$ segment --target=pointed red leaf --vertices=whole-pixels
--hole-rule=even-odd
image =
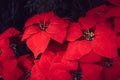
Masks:
[[[26,28],[22,37],[22,41],[26,40],[27,39],[31,36],[39,32],[41,32],[40,28],[36,26],[31,26],[27,28]]]
[[[80,16],[79,21],[83,26],[83,29],[88,29],[96,25],[96,19],[94,19],[91,17],[81,17]]]
[[[55,16],[50,19],[50,24],[49,24],[47,29],[46,30],[47,32],[53,34],[58,33],[62,31],[62,29],[66,29],[64,28],[68,27],[68,21],[67,23],[64,19],[57,17],[59,16]]]
[[[102,69],[102,67],[94,64],[80,64],[81,70],[82,68],[82,73],[83,77],[82,80],[98,80],[98,79],[100,76]]]
[[[95,52],[96,53],[100,55],[100,56],[109,57],[107,58],[112,58],[117,57],[117,45],[114,38],[111,37],[111,35],[107,36],[103,35],[104,36],[96,36],[93,42],[92,43],[93,48]]]
[[[21,56],[18,58],[18,65],[19,63],[20,67],[24,67],[25,70],[31,70],[31,69],[33,65],[33,57],[29,57],[31,56],[28,54]]]
[[[39,76],[41,80],[45,77],[46,77],[47,74],[51,65],[52,61],[54,57],[55,56],[53,52],[46,50],[45,53],[42,54],[40,60],[36,63],[34,64],[37,65],[36,68],[38,65],[39,71],[39,75],[41,76]],[[34,68],[34,67],[33,66],[33,68]]]
[[[4,80],[19,80],[22,76],[24,74],[20,69],[16,67],[14,70],[10,71],[8,70],[9,68],[8,69],[4,69],[2,73],[2,76]]]
[[[64,39],[65,41],[67,30],[66,32],[66,27],[68,27],[68,23],[62,19],[56,16],[54,17],[50,20],[50,23],[47,29],[46,30],[46,31],[50,36],[53,40],[55,40],[60,43],[63,43]]]
[[[64,64],[58,63],[54,64],[51,66],[49,73],[48,71],[48,79],[51,80],[72,80],[72,76],[70,74],[67,70],[68,70],[68,66]]]
[[[16,57],[14,52],[12,52],[14,51],[9,48],[5,49],[1,49],[0,60],[1,63],[5,63],[3,62],[10,59],[15,59]]]
[[[67,50],[63,57],[63,60],[77,60],[79,59],[84,55],[80,54],[80,53],[78,49],[80,49],[78,47],[79,41],[77,41],[69,43]]]
[[[116,33],[120,33],[120,17],[115,17],[114,20],[114,29]]]
[[[113,17],[119,17],[120,15],[120,10],[119,12],[120,8],[118,5],[117,7],[113,7],[106,13],[106,17],[110,18]]]
[[[9,39],[7,38],[4,38],[0,39],[0,48],[9,48]],[[0,36],[0,38],[1,38],[1,37]]]
[[[39,67],[36,65],[35,64],[32,68],[31,73],[30,80],[42,80],[42,76],[39,70]]]
[[[68,66],[67,69],[68,70],[77,70],[78,68],[78,62],[76,61],[65,61],[63,58],[61,61],[62,66],[63,65]]]
[[[109,11],[110,8],[111,10],[111,6],[108,6],[104,4],[102,5],[101,5],[90,10],[86,13],[87,16],[96,15],[100,15],[104,14]]]
[[[48,12],[44,12],[39,15],[39,21],[43,22],[44,23],[49,22],[51,19],[52,18],[55,16],[54,12],[52,11]]]
[[[33,17],[29,18],[25,24],[25,27],[28,27],[34,24],[39,23],[42,21],[42,22],[46,22],[47,21],[52,17],[54,16],[54,13],[52,12],[45,12],[43,13],[34,15]]]
[[[115,33],[109,28],[108,28],[106,24],[106,26],[102,24],[98,24],[100,25],[97,25],[95,32],[95,36],[96,35],[93,41],[92,42],[92,46],[95,52],[96,53],[102,56],[110,58],[117,57],[117,50],[116,37]]]
[[[92,49],[92,46],[90,41],[85,40],[81,40],[80,42],[79,40],[78,47],[79,53],[84,56],[85,55],[89,53]]]
[[[32,17],[31,17],[26,21],[25,26],[26,27],[28,27],[36,23],[39,23],[39,16],[41,15],[37,14],[35,15]]]
[[[63,53],[64,55],[65,51],[60,51],[58,52],[57,52],[52,62],[52,63],[56,63],[61,62],[61,60],[63,56]]]
[[[120,36],[117,36],[117,40],[116,40],[118,48],[120,48]]]
[[[62,31],[56,34],[48,34],[51,36],[49,37],[56,41],[62,44],[66,38],[66,33],[67,33],[66,29],[63,29]]]
[[[50,39],[45,32],[40,32],[42,33],[38,33],[30,37],[27,41],[27,45],[34,54],[35,58],[36,58],[38,54],[43,53],[47,47],[50,40]]]
[[[2,33],[1,36],[2,38],[6,37],[10,38],[8,37],[12,37],[21,33],[16,29],[13,27],[11,27],[9,28]]]
[[[104,69],[103,76],[105,80],[119,80],[120,78],[120,68],[119,70],[120,66],[120,63],[119,65],[120,61],[120,58],[118,58],[120,57],[116,58],[112,60],[113,62],[112,66],[108,68],[106,66]]]
[[[68,28],[67,39],[69,41],[74,41],[82,36],[81,27],[78,23],[72,23],[70,26],[69,30]]]
[[[3,67],[3,68],[11,70],[14,70],[16,68],[17,64],[17,60],[13,59],[14,60],[8,60],[4,62]],[[11,67],[10,68],[10,66],[11,66]]]
[[[93,51],[91,51],[91,52],[81,58],[80,61],[82,63],[93,63],[97,62],[101,60],[101,56],[97,54]]]

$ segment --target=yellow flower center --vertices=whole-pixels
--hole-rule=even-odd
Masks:
[[[93,40],[95,35],[94,33],[88,30],[85,30],[83,33],[84,38],[89,41]]]

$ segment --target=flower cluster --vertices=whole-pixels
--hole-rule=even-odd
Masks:
[[[10,28],[3,32],[0,36],[0,80],[28,80],[26,79],[30,76],[27,74],[30,74],[30,71],[33,65],[34,61],[34,57],[29,54],[26,54],[22,56],[17,57],[15,54],[18,54],[16,49],[18,48],[16,47],[20,47],[22,42],[20,41],[21,37],[21,33],[13,27],[10,27]]]
[[[88,11],[84,17],[79,17],[78,21],[77,22],[73,22],[66,18],[61,18],[56,15],[52,11],[34,15],[34,16],[29,18],[26,22],[24,28],[25,29],[23,34],[22,35],[19,31],[12,27],[5,31],[0,35],[0,76],[5,80],[120,80],[120,59],[118,51],[120,48],[120,4],[119,0],[107,0],[111,3],[115,5],[116,6],[112,6],[104,4],[92,9]],[[22,56],[16,57],[17,52],[16,50],[16,46],[20,46],[25,40],[26,43],[28,48],[32,51],[33,55],[27,54]]]

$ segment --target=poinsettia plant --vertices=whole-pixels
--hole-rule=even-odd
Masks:
[[[22,40],[26,40],[26,42],[28,46],[33,52],[35,57],[41,53],[45,53],[44,52],[46,49],[50,41],[50,39],[52,39],[60,43],[63,43],[66,37],[67,32],[68,22],[61,18],[60,18],[57,16],[52,12],[45,12],[47,13],[38,14],[29,19],[28,20],[25,25],[25,31],[23,35]]]
[[[24,28],[24,32],[23,34],[19,31],[13,27],[11,27],[3,32],[0,36],[0,78],[6,80],[120,80],[120,52],[120,17],[120,10],[119,12],[120,7],[119,0],[108,0],[108,1],[115,6],[112,6],[104,4],[92,9],[88,11],[84,17],[79,17],[78,21],[74,22],[66,18],[62,18],[56,15],[53,11],[40,13],[33,16],[28,19],[25,24]],[[24,42],[25,42],[27,46],[30,50],[32,52],[25,53],[27,52],[22,52],[22,53],[17,50]],[[24,53],[24,55],[16,56],[19,54],[21,54]]]

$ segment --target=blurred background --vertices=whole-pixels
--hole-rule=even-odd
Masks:
[[[105,3],[106,4],[110,4],[106,1],[108,0],[0,0],[0,33],[1,33],[8,28],[12,26],[13,26],[20,31],[23,32],[23,30],[24,24],[29,17],[32,16],[37,13],[43,13],[41,12],[51,11],[51,10],[55,12],[58,16],[62,17],[66,17],[71,19],[73,21],[77,21],[78,17],[83,16],[84,16],[86,11],[88,11],[88,10],[98,6]]]

